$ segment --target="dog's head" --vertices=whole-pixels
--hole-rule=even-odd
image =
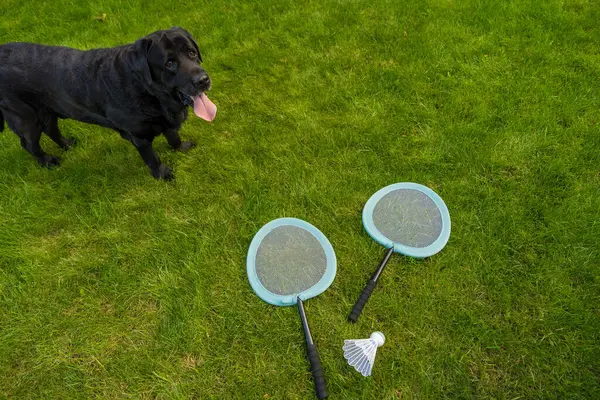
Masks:
[[[127,62],[146,84],[161,92],[165,92],[186,106],[193,106],[196,115],[211,122],[216,113],[216,107],[208,98],[205,93],[211,86],[211,81],[207,73],[201,66],[202,58],[197,44],[190,33],[181,27],[174,27],[167,30],[158,31],[136,41],[130,48],[127,58]]]

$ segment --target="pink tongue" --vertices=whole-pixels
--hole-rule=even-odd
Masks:
[[[199,96],[193,97],[194,105],[194,113],[199,117],[205,120],[210,122],[215,118],[217,109],[216,105],[203,93]]]

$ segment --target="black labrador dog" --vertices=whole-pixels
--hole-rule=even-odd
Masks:
[[[211,87],[210,77],[200,65],[202,60],[197,44],[189,32],[178,27],[153,33],[125,46],[85,51],[70,48],[24,43],[11,43],[0,45],[0,132],[4,127],[4,121],[20,137],[21,145],[44,166],[58,166],[59,158],[44,153],[39,144],[42,131],[64,149],[69,149],[73,141],[62,136],[57,124],[58,118],[69,118],[113,129],[135,146],[154,177],[162,179],[173,178],[172,170],[162,163],[152,147],[153,139],[163,133],[172,148],[185,151],[193,146],[192,142],[182,142],[178,132],[187,115],[187,107],[192,106],[196,115],[210,122],[215,117],[216,107],[205,94]]]

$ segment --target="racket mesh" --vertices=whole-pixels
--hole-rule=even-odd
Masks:
[[[323,248],[319,241],[308,231],[297,226],[285,225],[274,229],[265,236],[258,247],[255,262],[256,273],[261,283],[269,292],[279,295],[287,295],[298,294],[317,284],[326,271],[327,259]]]
[[[435,242],[442,232],[442,217],[439,209],[430,197],[418,190],[410,189],[398,189],[383,196],[376,204],[373,211],[373,221],[376,228],[386,237],[396,243],[411,247],[418,248],[426,247]]]

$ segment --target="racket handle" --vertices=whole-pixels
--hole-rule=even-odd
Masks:
[[[352,322],[356,322],[374,289],[380,276],[392,255],[394,251],[394,246],[391,246],[386,252],[384,258],[380,263],[377,269],[368,282],[348,317],[348,320]]]
[[[378,282],[371,279],[369,281],[359,297],[352,310],[348,317],[349,321],[356,322],[374,289]]]
[[[311,370],[315,384],[315,388],[316,394],[319,399],[324,399],[328,397],[323,370],[321,366],[319,355],[316,346],[313,344],[307,344],[307,349],[309,361],[311,366]]]

